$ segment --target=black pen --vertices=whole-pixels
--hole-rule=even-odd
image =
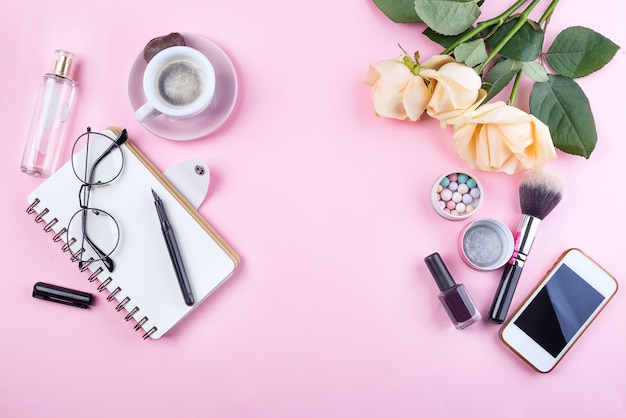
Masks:
[[[183,295],[185,302],[188,306],[192,306],[194,303],[194,299],[192,291],[176,239],[172,228],[169,222],[167,214],[160,198],[153,189],[152,192],[155,205],[157,211],[166,245]]]

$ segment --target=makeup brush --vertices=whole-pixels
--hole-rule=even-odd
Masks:
[[[520,205],[522,216],[515,235],[515,245],[512,257],[506,265],[489,313],[489,319],[498,324],[503,323],[505,319],[524,265],[541,222],[557,205],[561,201],[564,190],[563,180],[555,174],[541,170],[527,172],[520,180],[519,189]]]

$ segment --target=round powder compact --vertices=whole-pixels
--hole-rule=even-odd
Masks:
[[[479,181],[474,177],[468,173],[461,171],[453,171],[439,177],[434,184],[432,188],[430,197],[432,206],[439,215],[448,220],[461,220],[466,218],[473,214],[479,207],[483,199],[483,190]]]
[[[458,244],[459,253],[462,259],[470,266],[479,270],[493,270],[502,266],[511,258],[514,248],[514,241],[512,233],[509,228],[501,222],[494,219],[486,218],[472,222],[464,228],[459,237]]]

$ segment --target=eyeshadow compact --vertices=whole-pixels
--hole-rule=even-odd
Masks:
[[[503,266],[511,258],[514,248],[514,239],[511,230],[501,222],[497,220],[489,218],[477,220],[471,223],[464,228],[461,233],[458,240],[458,247],[459,253],[464,262],[475,269],[482,270],[493,270]]]

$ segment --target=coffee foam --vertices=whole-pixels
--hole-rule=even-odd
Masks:
[[[163,66],[156,78],[158,94],[163,101],[173,107],[183,107],[191,104],[201,96],[203,81],[202,71],[191,61],[183,59],[178,59],[170,62]]]

